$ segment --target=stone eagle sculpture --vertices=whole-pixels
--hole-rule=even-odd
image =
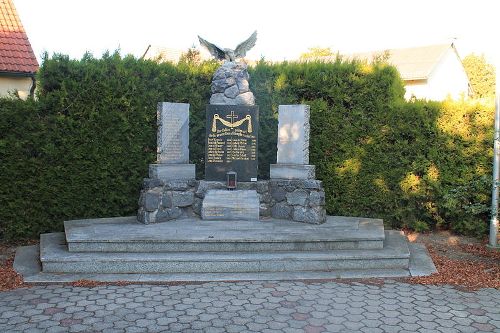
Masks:
[[[237,58],[241,58],[245,56],[247,51],[254,47],[257,39],[257,31],[253,31],[255,32],[246,40],[238,45],[234,50],[227,48],[223,49],[207,41],[199,36],[198,37],[201,45],[205,47],[215,58],[219,60],[223,60],[232,62],[236,60]]]

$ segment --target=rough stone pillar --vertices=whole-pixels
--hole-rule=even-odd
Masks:
[[[255,105],[255,99],[253,94],[249,88],[249,76],[246,64],[241,62],[227,62],[218,68],[213,77],[212,81],[211,90],[212,94],[210,100],[210,105]]]

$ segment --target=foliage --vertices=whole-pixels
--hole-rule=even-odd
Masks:
[[[469,78],[475,97],[480,98],[490,97],[494,97],[495,93],[495,70],[494,66],[486,61],[484,55],[479,56],[474,54],[470,54],[463,59],[463,64],[466,72]]]
[[[373,64],[337,59],[332,63],[317,62],[268,64],[263,60],[250,69],[250,87],[260,108],[259,149],[259,178],[269,177],[269,164],[275,163],[278,105],[302,103],[311,105],[311,126],[310,163],[317,166],[317,177],[323,181],[327,199],[326,206],[329,214],[373,217],[382,218],[394,227],[406,227],[422,230],[429,228],[450,228],[463,233],[483,233],[487,222],[492,132],[492,106],[471,102],[405,102],[403,85],[396,70],[380,61]],[[0,99],[0,160],[0,238],[32,237],[42,232],[62,230],[62,220],[135,214],[142,180],[148,173],[148,164],[155,160],[156,134],[156,105],[158,101],[190,102],[190,159],[197,167],[197,177],[202,178],[204,166],[205,106],[209,99],[211,78],[218,65],[216,61],[200,62],[194,57],[187,57],[176,65],[136,59],[113,53],[98,59],[86,54],[81,60],[71,60],[65,55],[45,56],[39,74],[39,95],[36,101]]]
[[[195,163],[200,164],[203,156],[204,117],[205,102],[209,97],[211,77],[216,65],[212,63],[203,63],[194,67],[183,62],[176,66],[168,63],[159,64],[130,57],[122,58],[116,53],[103,55],[102,59],[95,59],[90,55],[86,55],[80,60],[70,60],[67,56],[56,55],[51,58],[45,57],[38,76],[39,97],[37,102],[28,102],[1,100],[0,109],[1,170],[0,181],[0,199],[3,204],[0,208],[0,233],[9,238],[33,236],[41,232],[62,229],[62,220],[69,219],[134,214],[137,208],[137,198],[143,178],[148,175],[148,164],[155,160],[156,144],[156,104],[160,101],[190,102],[191,106],[191,155]]]
[[[310,47],[312,48],[308,48],[308,52],[303,53],[300,55],[300,59],[303,60],[312,60],[324,57],[334,56],[335,55],[330,48],[314,47]]]
[[[472,101],[444,102],[441,108],[441,114],[438,120],[438,126],[441,132],[443,147],[447,149],[440,152],[436,160],[442,170],[442,178],[440,186],[441,197],[439,204],[441,208],[441,216],[444,222],[444,227],[449,227],[460,233],[480,235],[487,232],[490,211],[492,178],[493,142],[494,106],[494,101],[482,102]]]
[[[202,62],[200,51],[194,47],[188,49],[185,53],[181,54],[181,56],[179,62],[184,63],[198,65]]]
[[[450,228],[460,233],[483,234],[486,230],[489,211],[491,146],[493,134],[493,105],[470,101],[425,102],[421,101],[405,102],[403,85],[395,69],[380,60],[371,65],[363,62],[351,62],[338,59],[332,64],[315,61],[304,64],[286,63],[271,65],[260,62],[252,72],[253,89],[261,109],[272,109],[274,116],[268,114],[265,123],[271,124],[261,136],[260,167],[267,171],[269,162],[274,163],[276,130],[276,110],[280,104],[305,103],[311,105],[311,132],[310,159],[317,169],[317,177],[323,181],[327,200],[326,205],[328,214],[373,217],[382,218],[394,227],[405,227],[421,231],[437,228]]]

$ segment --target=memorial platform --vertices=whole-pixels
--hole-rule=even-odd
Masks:
[[[309,225],[283,220],[272,219],[248,221],[209,221],[198,219],[181,219],[152,226],[138,223],[135,217],[124,217],[66,221],[64,233],[41,234],[40,246],[23,247],[18,250],[14,266],[19,273],[23,274],[25,281],[34,283],[67,282],[85,279],[104,281],[158,282],[181,281],[264,280],[286,280],[370,277],[397,277],[429,274],[436,271],[424,248],[408,243],[404,235],[397,231],[384,231],[382,220],[364,218],[329,216],[323,225]]]

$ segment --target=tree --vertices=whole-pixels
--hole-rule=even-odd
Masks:
[[[179,60],[179,62],[184,62],[190,64],[196,64],[196,65],[200,63],[202,59],[201,58],[200,51],[193,46],[194,47],[189,48],[186,52],[182,54]]]
[[[469,78],[475,97],[483,98],[484,97],[490,97],[494,96],[495,92],[495,71],[494,66],[488,63],[483,55],[479,56],[473,53],[463,58],[463,64],[466,72]]]
[[[312,60],[316,58],[326,57],[329,56],[333,56],[334,54],[330,48],[312,47],[307,49],[310,51],[301,54],[300,57],[301,60]]]

